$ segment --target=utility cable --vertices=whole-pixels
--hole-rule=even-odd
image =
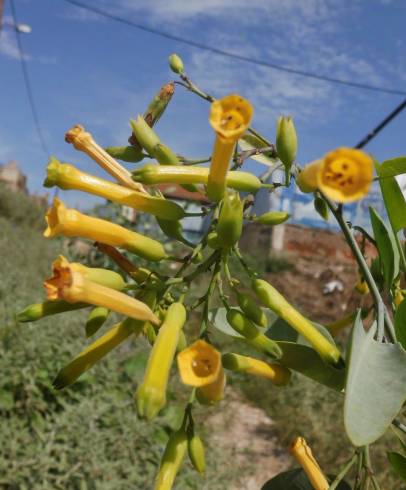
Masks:
[[[78,0],[64,0],[65,2],[88,11],[135,28],[168,39],[215,54],[245,62],[272,69],[309,78],[331,83],[339,84],[361,89],[395,95],[401,95],[406,96],[406,91],[393,88],[383,87],[336,78],[285,66],[263,60],[253,58],[228,51],[217,48],[156,29],[133,21],[108,12],[97,7],[91,6]]]
[[[21,34],[16,27],[15,31],[19,56],[21,64],[24,82],[34,123],[41,146],[48,159],[50,155],[48,147],[46,143],[40,122],[34,99],[32,88],[30,81],[29,74],[21,39]],[[16,10],[14,0],[10,0],[10,5],[13,19],[14,27],[18,25]]]

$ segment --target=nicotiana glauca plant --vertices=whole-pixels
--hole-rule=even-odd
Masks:
[[[301,468],[280,474],[265,484],[264,489],[358,489],[379,488],[369,455],[369,447],[390,428],[397,434],[400,446],[388,454],[388,461],[400,478],[406,481],[406,445],[402,409],[406,393],[406,301],[403,288],[406,263],[404,248],[397,234],[406,226],[406,203],[395,177],[406,172],[406,156],[379,163],[361,149],[336,148],[317,160],[301,167],[297,161],[297,134],[291,117],[279,117],[274,143],[251,126],[253,108],[249,101],[236,94],[217,99],[201,90],[187,75],[181,58],[174,54],[169,59],[170,67],[180,78],[161,87],[142,116],[132,120],[128,146],[102,148],[82,126],[76,125],[66,133],[65,140],[89,156],[115,180],[111,181],[85,173],[71,164],[50,158],[44,186],[80,190],[153,216],[164,234],[188,248],[186,256],[171,256],[161,242],[124,227],[68,208],[57,197],[47,212],[45,236],[83,237],[97,243],[98,250],[114,262],[121,274],[105,269],[88,267],[59,256],[52,265],[52,276],[44,281],[46,300],[29,306],[17,316],[20,322],[35,322],[44,317],[89,308],[84,334],[91,338],[102,327],[111,311],[122,316],[119,322],[95,340],[57,374],[53,385],[57,390],[68,387],[95,364],[128,339],[144,335],[152,346],[142,382],[136,390],[134,407],[141,418],[153,419],[166,404],[172,367],[177,365],[180,381],[191,390],[180,427],[169,437],[155,481],[155,490],[171,489],[187,453],[197,473],[205,472],[205,450],[193,414],[224,399],[228,371],[244,373],[281,387],[291,383],[293,370],[340,393],[344,398],[344,427],[349,440],[349,461],[332,477],[324,474],[305,440],[299,435],[290,448]],[[253,197],[263,187],[272,192],[296,184],[302,192],[313,193],[315,210],[326,220],[332,215],[341,229],[359,269],[358,290],[374,300],[370,312],[359,309],[328,327],[313,323],[288,302],[286,298],[249,266],[238,244],[246,222],[276,226],[290,219],[286,212],[270,211],[258,217],[252,211]],[[153,127],[167,110],[177,85],[210,103],[209,122],[214,131],[212,155],[193,160],[178,153],[163,143]],[[344,219],[344,204],[366,197],[374,180],[378,179],[389,222],[370,207],[371,234]],[[199,213],[189,213],[179,204],[163,197],[156,185],[169,182],[206,195],[208,200]],[[258,352],[255,358],[237,352],[221,352],[209,333],[214,327]],[[181,219],[196,215],[207,216],[211,225],[196,245],[184,237]],[[250,157],[269,166],[264,179],[240,169]],[[171,276],[163,268],[153,271],[137,265],[137,257],[152,262],[173,264]],[[207,290],[196,300],[190,296],[190,286],[204,275],[208,280]],[[376,248],[376,257],[371,263],[354,234],[356,230]],[[194,338],[184,329],[191,311],[199,311],[199,330]],[[240,263],[250,287],[249,294],[235,275],[230,257]],[[353,329],[346,346],[336,344],[334,336],[350,324]],[[273,332],[274,321],[285,324],[286,338]],[[274,179],[276,169],[284,172],[283,183]],[[138,163],[131,171],[118,162]],[[355,480],[349,484],[348,473],[354,467]],[[213,307],[217,297],[223,306]],[[372,320],[366,325],[367,313]]]

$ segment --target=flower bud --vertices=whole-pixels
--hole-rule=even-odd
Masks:
[[[107,308],[103,307],[94,307],[89,314],[85,325],[86,337],[90,337],[94,334],[100,329],[107,319],[110,312]]]
[[[276,146],[278,157],[284,165],[286,173],[289,176],[290,169],[296,157],[297,151],[297,137],[295,127],[291,117],[282,116],[278,118],[276,134]]]
[[[143,381],[136,392],[137,406],[139,415],[150,420],[163,408],[166,403],[166,390],[171,367],[175,354],[179,339],[179,334],[186,320],[186,311],[184,307],[181,303],[173,303],[167,310],[164,321],[160,328],[149,357]]]
[[[61,300],[57,301],[44,301],[46,302],[32,304],[28,306],[22,311],[17,314],[17,321],[22,322],[31,322],[39,320],[45,317],[69,311],[72,311],[85,308],[89,306],[88,304],[84,303],[76,303],[74,304]]]
[[[141,115],[138,115],[137,119],[130,120],[130,124],[134,135],[141,146],[152,156],[154,148],[156,145],[160,144],[160,140],[154,130],[149,126]]]
[[[175,86],[173,82],[170,82],[161,87],[159,91],[153,98],[143,116],[147,124],[152,128],[160,118],[166,109],[168,105],[171,100],[175,90]]]
[[[321,469],[313,455],[311,449],[307,444],[304,438],[298,436],[293,442],[290,449],[291,453],[302,467],[308,478],[314,490],[328,490],[330,486],[326,478],[322,472]]]
[[[329,217],[329,213],[328,206],[325,200],[320,197],[316,196],[314,200],[314,207],[317,213],[326,221],[328,221]]]
[[[202,441],[200,437],[195,433],[193,429],[187,431],[188,441],[188,452],[190,460],[194,468],[202,475],[205,471],[206,464],[205,457],[205,449]]]
[[[218,238],[218,233],[215,231],[213,231],[209,233],[207,237],[207,243],[209,247],[213,249],[217,249],[221,247],[221,245]]]
[[[182,74],[184,71],[184,67],[182,59],[175,53],[174,53],[169,56],[169,65],[171,70],[176,74]]]
[[[291,325],[296,331],[308,340],[308,341],[324,360],[333,364],[337,364],[341,358],[341,354],[338,348],[333,344],[323,335],[319,332],[315,326],[291,305],[287,301],[271,284],[261,279],[254,279],[251,287],[263,304],[274,312],[281,318]]]
[[[245,315],[256,324],[261,327],[266,328],[268,325],[268,321],[265,313],[259,306],[251,297],[236,290],[235,291],[236,295],[238,304]]]
[[[141,150],[136,148],[133,146],[129,146],[121,147],[113,146],[105,148],[105,150],[108,154],[114,158],[127,162],[138,162],[142,160],[144,156]]]
[[[243,336],[247,343],[258,350],[267,354],[276,359],[282,357],[282,351],[276,342],[269,338],[259,331],[252,322],[239,311],[235,309],[229,309],[226,316],[228,322],[233,329]]]
[[[219,215],[217,228],[218,240],[223,248],[230,248],[237,243],[242,233],[243,219],[243,210],[244,204],[237,192],[230,193],[225,194],[223,199]]]
[[[155,483],[154,490],[171,490],[173,486],[176,476],[183,462],[187,450],[188,442],[187,435],[185,430],[183,427],[172,434],[169,439],[162,458],[159,471]]]
[[[253,221],[263,224],[272,226],[280,224],[284,222],[289,219],[290,215],[289,213],[282,211],[270,211],[268,212],[263,214],[259,216],[253,218]]]
[[[271,380],[275,385],[280,386],[288,384],[291,378],[291,371],[285,367],[278,364],[269,364],[251,357],[241,355],[232,353],[227,353],[222,356],[222,364],[227,369],[238,372],[243,372],[254,375],[263,377]]]

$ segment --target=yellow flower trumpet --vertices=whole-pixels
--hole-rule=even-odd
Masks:
[[[46,213],[47,228],[44,233],[44,237],[53,237],[58,235],[62,235],[68,237],[81,237],[115,246],[121,247],[142,257],[148,260],[157,261],[162,259],[166,256],[165,251],[161,243],[120,226],[111,222],[83,214],[73,209],[67,209],[63,203],[57,198],[55,198],[52,206]]]
[[[290,449],[291,453],[302,467],[308,478],[314,490],[328,490],[330,486],[319,465],[314,457],[310,448],[303,437],[297,437],[293,442]]]
[[[373,160],[367,154],[360,150],[342,147],[328,153],[321,159],[308,164],[297,177],[296,181],[300,189],[304,192],[314,192],[317,188],[327,197],[335,201],[342,203],[355,201],[360,199],[368,193],[373,177]]]
[[[97,362],[128,338],[132,334],[139,335],[144,322],[138,321],[131,319],[127,319],[114,326],[105,334],[92,343],[59,372],[53,383],[54,388],[59,390],[74,383],[82,374],[88,370]]]
[[[62,163],[52,156],[47,168],[47,176],[44,182],[44,187],[51,187],[56,186],[65,190],[78,190],[102,197],[108,200],[140,210],[154,215],[163,219],[177,220],[183,218],[185,213],[182,207],[175,203],[167,200],[161,197],[152,196],[147,193],[142,193],[111,182],[81,171],[72,165],[66,163]]]
[[[65,133],[65,142],[73,144],[74,148],[85,153],[89,156],[118,181],[127,187],[143,192],[146,192],[142,185],[133,181],[130,172],[123,167],[102,148],[94,140],[91,134],[85,130],[83,126],[79,125],[76,125]]]
[[[207,187],[207,193],[210,199],[214,201],[218,201],[223,197],[226,186],[226,177],[230,161],[236,142],[248,128],[253,114],[253,108],[249,102],[238,95],[229,95],[212,103],[209,119],[211,125],[216,133],[216,138],[213,151],[210,168]]]
[[[44,282],[48,301],[62,300],[72,303],[82,302],[97,306],[102,306],[116,312],[137,320],[149,321],[155,325],[159,325],[160,321],[148,306],[140,301],[123,293],[97,283],[90,280],[79,271],[72,269],[70,263],[61,256],[53,264],[53,276]]]
[[[170,370],[175,354],[179,339],[180,332],[186,320],[186,311],[184,306],[180,303],[172,303],[167,310],[163,324],[160,328],[149,357],[145,373],[143,382],[139,387],[136,393],[137,405],[138,412],[141,417],[145,417],[150,420],[163,408],[166,403],[166,391]]]
[[[269,364],[263,361],[254,358],[233,353],[227,353],[222,355],[222,365],[227,369],[237,372],[242,372],[270,379],[275,385],[282,386],[289,383],[291,376],[290,370],[283,366],[278,364]]]
[[[203,340],[198,340],[177,355],[177,363],[181,378],[184,384],[196,387],[204,386],[215,382],[219,376],[221,368],[221,354],[210,344]]]

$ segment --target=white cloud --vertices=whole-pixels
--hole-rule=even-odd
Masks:
[[[0,53],[7,57],[18,60],[20,59],[19,51],[14,32],[4,29],[3,28],[0,38]],[[28,55],[24,55],[26,60],[30,60],[32,58]]]

